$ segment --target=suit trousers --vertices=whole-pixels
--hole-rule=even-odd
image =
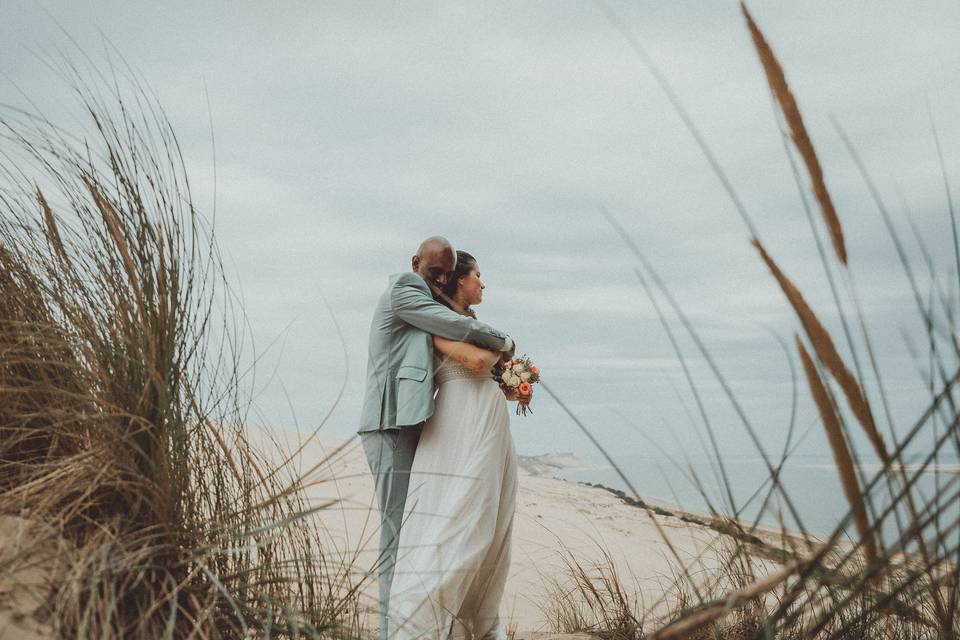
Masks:
[[[370,469],[374,477],[375,487],[381,519],[380,536],[380,552],[377,564],[379,586],[380,640],[387,640],[390,589],[397,557],[399,536],[410,477],[410,471],[422,428],[421,424],[399,428],[360,432],[360,436]]]

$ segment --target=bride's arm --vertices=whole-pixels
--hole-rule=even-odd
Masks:
[[[455,341],[434,335],[433,343],[436,350],[472,370],[479,371],[487,370],[493,367],[500,357],[500,353],[487,350],[465,342]]]

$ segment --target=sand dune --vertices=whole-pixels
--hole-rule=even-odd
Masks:
[[[664,612],[661,600],[665,589],[685,564],[693,574],[717,565],[719,549],[731,530],[699,516],[659,505],[638,506],[638,502],[608,489],[564,481],[551,477],[561,469],[585,466],[572,453],[523,457],[514,533],[512,563],[501,614],[508,627],[518,632],[516,638],[532,638],[551,630],[551,619],[556,617],[556,601],[550,594],[558,585],[568,584],[565,556],[589,568],[609,557],[616,565],[620,580],[640,598],[649,616]],[[377,557],[379,515],[374,502],[373,483],[358,440],[322,436],[303,441],[305,434],[283,429],[257,429],[249,432],[251,443],[276,463],[289,459],[283,473],[304,477],[310,505],[317,507],[328,561],[348,570],[355,581],[369,575]],[[0,583],[0,640],[50,637],[51,630],[33,617],[71,556],[71,550],[52,532],[16,517],[0,518],[0,560],[14,567]],[[363,622],[366,630],[376,630],[376,580],[366,577],[362,591]],[[772,542],[774,531],[758,534]]]
[[[502,607],[502,616],[513,628],[528,633],[550,629],[550,586],[566,576],[563,554],[568,552],[585,566],[601,561],[606,552],[616,562],[622,581],[635,588],[652,612],[663,608],[655,605],[683,561],[694,570],[715,563],[717,543],[726,536],[710,527],[628,504],[613,492],[549,477],[561,467],[580,464],[572,454],[526,457],[521,469],[511,571]],[[290,464],[303,471],[316,467],[310,475],[309,496],[314,504],[335,503],[320,513],[331,545],[342,558],[353,562],[358,572],[368,571],[376,559],[378,516],[373,494],[373,484],[358,439],[348,440],[321,436],[309,441]],[[270,450],[270,438],[275,438],[291,449],[299,447],[298,439],[306,436],[294,431],[276,430],[251,434],[251,440]],[[368,626],[375,627],[376,584],[369,579],[363,591]]]

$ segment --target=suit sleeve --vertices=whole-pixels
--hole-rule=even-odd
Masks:
[[[394,311],[400,319],[430,334],[458,341],[465,341],[495,351],[508,350],[512,345],[512,340],[501,332],[480,321],[458,314],[437,302],[421,286],[400,280],[396,283],[391,292],[391,299]]]

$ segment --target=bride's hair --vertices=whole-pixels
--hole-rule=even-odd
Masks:
[[[469,307],[462,309],[454,305],[453,302],[456,298],[459,278],[468,275],[477,265],[476,259],[470,254],[464,251],[458,250],[456,253],[457,257],[455,269],[450,275],[442,290],[443,295],[440,298],[440,302],[455,311],[476,318],[475,312]]]

